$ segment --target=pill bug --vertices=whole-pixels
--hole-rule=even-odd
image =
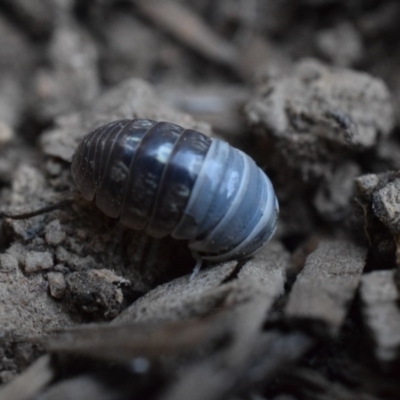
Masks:
[[[278,204],[271,182],[251,158],[241,151],[218,139],[211,139],[197,131],[166,122],[157,122],[146,118],[111,122],[89,133],[81,142],[73,155],[71,168],[74,180],[83,197],[94,202],[99,209],[109,217],[118,218],[123,225],[146,233],[152,238],[161,238],[170,235],[176,239],[187,240],[189,248],[198,258],[215,262],[246,258],[260,249],[274,233],[279,209]]]

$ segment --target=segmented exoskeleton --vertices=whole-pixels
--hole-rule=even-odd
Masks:
[[[202,259],[215,262],[248,257],[260,249],[274,233],[279,210],[274,190],[269,179],[250,157],[223,141],[210,138],[197,131],[166,122],[158,122],[146,119],[132,119],[112,122],[93,131],[84,138],[75,152],[72,163],[72,173],[78,189],[87,200],[94,201],[98,208],[110,217],[119,218],[123,225],[138,230],[142,230],[152,237],[159,238],[169,235],[177,239],[188,240],[190,250]]]

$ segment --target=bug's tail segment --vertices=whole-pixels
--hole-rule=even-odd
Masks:
[[[249,236],[248,236],[240,243],[236,247],[221,254],[214,255],[210,254],[204,255],[203,259],[208,261],[219,262],[234,259],[243,259],[251,256],[260,251],[265,244],[269,241],[274,234],[276,230],[279,213],[279,205],[270,181],[266,176],[266,178],[270,186],[268,194],[268,199],[261,218]]]
[[[243,158],[245,166],[239,187],[235,194],[235,199],[227,210],[225,215],[219,222],[205,237],[190,244],[190,249],[201,253],[203,259],[216,262],[247,257],[259,250],[269,239],[274,234],[279,210],[276,197],[271,183],[267,176],[259,169],[251,158],[236,149],[236,154]]]

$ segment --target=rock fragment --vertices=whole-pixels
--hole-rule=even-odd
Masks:
[[[363,230],[367,240],[374,250],[376,261],[381,264],[384,259],[391,265],[390,259],[394,258],[395,252],[397,265],[400,265],[400,215],[399,211],[400,203],[400,172],[396,171],[391,171],[379,174],[369,174],[360,176],[355,180],[355,184],[357,193],[357,200],[355,206],[356,216]]]
[[[60,299],[64,297],[66,290],[66,283],[65,281],[64,274],[60,272],[49,272],[47,275],[48,283],[51,296],[57,299]]]
[[[14,130],[9,126],[0,120],[0,147],[1,147],[7,144],[12,141],[15,135]]]
[[[25,272],[30,273],[52,268],[54,264],[52,254],[49,252],[30,251],[27,255],[25,261]]]
[[[236,272],[237,262],[229,262],[201,271],[194,279],[190,280],[190,275],[185,276],[157,287],[135,302],[115,319],[113,323],[122,323],[144,321],[173,321],[206,315],[222,305],[230,306],[248,303],[262,295],[270,308],[275,299],[282,293],[285,281],[285,270],[290,257],[279,242],[270,241],[259,253]]]
[[[348,22],[342,22],[335,26],[318,32],[316,39],[317,48],[322,56],[338,66],[349,67],[360,61],[362,58],[364,49],[363,48],[362,38],[358,30],[353,25]]]
[[[375,353],[379,360],[386,362],[394,361],[399,356],[400,344],[400,312],[398,307],[399,295],[394,279],[394,270],[386,270],[382,271],[373,271],[362,276],[361,297],[364,305],[363,312],[367,323],[372,332],[375,345]]]
[[[66,236],[65,232],[62,228],[59,219],[56,219],[52,221],[45,227],[45,239],[46,241],[49,245],[56,246],[63,242]]]
[[[234,271],[236,266],[236,262],[230,262],[208,270],[201,271],[196,278],[191,281],[189,275],[174,280],[157,287],[136,301],[115,319],[114,323],[124,323],[148,321],[174,321],[187,318],[196,315],[203,315],[220,303],[225,296],[227,291],[222,288],[218,289],[224,280],[228,278]]]
[[[333,174],[329,180],[323,182],[318,188],[314,198],[314,204],[320,215],[329,221],[337,221],[342,220],[350,213],[351,207],[351,201],[354,195],[354,179],[360,174],[361,170],[357,164],[349,161],[350,162],[342,163],[333,173]]]
[[[18,268],[18,260],[13,256],[9,254],[0,254],[0,271],[14,273]]]
[[[337,333],[343,323],[353,297],[354,297],[359,284],[365,263],[366,249],[346,240],[326,240],[320,242],[317,249],[308,256],[304,268],[297,278],[289,297],[285,312],[290,317],[313,319],[325,322],[333,333]]]
[[[113,319],[120,313],[123,300],[123,293],[119,286],[121,282],[121,278],[117,276],[109,270],[105,269],[101,270],[94,270],[75,272],[66,277],[67,288],[66,299],[71,309],[74,309],[96,318]],[[127,281],[122,281],[123,284]]]
[[[400,178],[396,178],[391,182],[387,183],[384,187],[374,192],[372,200],[374,214],[378,217],[383,224],[388,227],[391,232],[395,235],[400,234]]]
[[[254,97],[247,105],[245,110],[249,121],[254,126],[256,131],[268,136],[273,143],[276,160],[269,160],[270,167],[282,168],[282,165],[292,169],[300,169],[300,175],[304,180],[308,177],[320,177],[325,175],[335,160],[346,158],[352,153],[370,148],[377,144],[379,137],[388,137],[395,125],[395,114],[389,91],[383,81],[367,74],[347,69],[328,67],[316,61],[307,60],[297,63],[291,75],[280,77],[260,83]]]

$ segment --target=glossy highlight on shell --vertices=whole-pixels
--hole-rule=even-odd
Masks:
[[[211,139],[197,131],[166,122],[158,122],[146,119],[132,119],[112,122],[97,129],[87,135],[76,149],[72,163],[72,174],[77,186],[84,198],[95,203],[98,208],[108,216],[119,219],[122,224],[133,229],[140,230],[155,238],[161,238],[170,235],[174,238],[188,241],[190,250],[204,259],[216,262],[247,257],[258,251],[269,239],[275,231],[279,209],[277,200],[270,180],[248,155],[221,140]]]

